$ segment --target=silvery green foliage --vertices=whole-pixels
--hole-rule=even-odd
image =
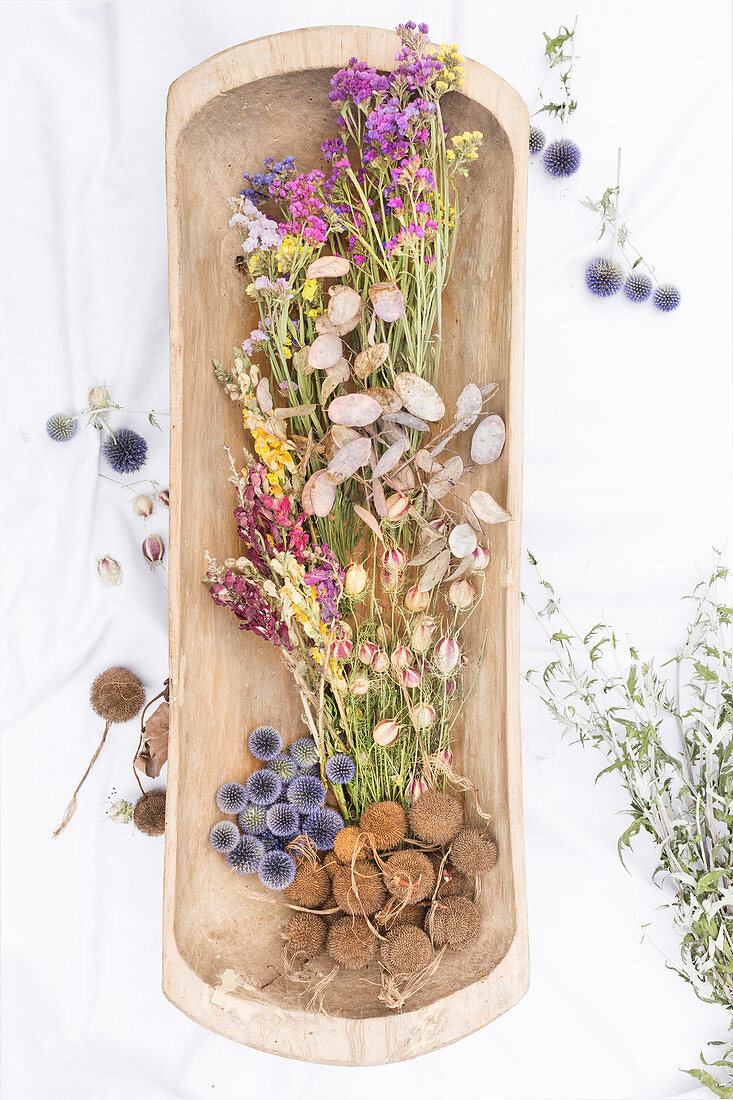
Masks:
[[[563,730],[582,743],[592,742],[609,761],[600,774],[617,771],[628,794],[630,823],[618,841],[619,855],[643,829],[651,838],[659,861],[653,879],[659,887],[670,884],[674,895],[667,904],[680,937],[680,959],[669,965],[692,985],[700,999],[723,1006],[733,1013],[733,611],[723,600],[729,574],[717,558],[712,576],[696,586],[690,598],[692,612],[686,640],[680,653],[658,669],[601,623],[581,637],[566,617],[551,585],[540,575],[536,561],[530,554],[545,605],[538,611],[523,597],[546,633],[555,655],[543,673],[531,671],[526,674]],[[718,1054],[689,1073],[721,1097],[733,1097],[733,1042],[711,1044]]]

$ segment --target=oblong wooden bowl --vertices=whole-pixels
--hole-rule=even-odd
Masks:
[[[526,107],[512,87],[482,66],[467,60],[465,87],[442,101],[452,132],[480,129],[485,143],[463,191],[465,206],[453,276],[445,297],[441,388],[450,399],[469,381],[500,383],[492,408],[507,420],[507,444],[499,461],[482,471],[480,483],[512,512],[512,522],[492,529],[483,618],[473,616],[475,653],[488,627],[485,662],[468,704],[455,755],[458,768],[473,778],[491,812],[501,859],[483,887],[481,939],[471,951],[446,956],[432,981],[397,1014],[379,1003],[376,986],[356,975],[340,974],[326,996],[327,1013],[307,1009],[276,977],[287,910],[244,898],[237,890],[237,877],[208,846],[207,833],[216,816],[214,794],[221,782],[254,769],[243,735],[257,723],[272,722],[291,739],[303,735],[298,698],[274,652],[214,605],[202,583],[204,546],[221,557],[238,553],[223,443],[239,450],[244,433],[238,408],[226,399],[210,369],[212,355],[224,360],[256,323],[234,262],[238,237],[228,229],[226,197],[239,191],[243,171],[259,167],[265,155],[295,155],[299,169],[318,165],[320,142],[336,132],[327,97],[330,75],[353,55],[382,70],[391,69],[399,44],[395,34],[372,28],[328,27],[293,31],[230,48],[180,77],[169,90],[166,139],[171,327],[171,718],[165,875],[163,987],[168,998],[195,1021],[223,1035],[265,1051],[310,1061],[354,1065],[400,1061],[448,1044],[488,1023],[519,1000],[529,984],[521,794],[518,635],[521,484],[524,261],[528,120]]]

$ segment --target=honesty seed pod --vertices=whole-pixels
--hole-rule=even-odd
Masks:
[[[400,728],[396,722],[391,718],[387,718],[377,723],[373,730],[373,738],[376,744],[384,748],[392,746],[398,739],[400,732]]]
[[[142,552],[146,561],[153,567],[162,563],[165,555],[165,545],[161,536],[155,534],[151,534],[142,542]]]
[[[148,518],[153,513],[153,503],[150,497],[144,494],[140,494],[133,499],[132,504],[132,508],[135,515],[144,518]]]

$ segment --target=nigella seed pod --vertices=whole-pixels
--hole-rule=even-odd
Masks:
[[[452,766],[453,758],[453,754],[449,748],[443,748],[435,753],[435,757],[438,763],[444,765],[449,768]]]
[[[434,648],[433,659],[436,668],[443,676],[448,676],[455,670],[459,663],[461,656],[461,651],[456,639],[450,636],[442,636]]]
[[[97,385],[90,388],[88,392],[88,397],[89,407],[96,411],[100,411],[108,409],[112,407],[112,401],[110,393],[108,389],[105,385]]]
[[[408,590],[405,596],[405,605],[408,610],[412,612],[421,612],[426,610],[430,602],[430,593],[421,591],[417,586],[411,586]]]
[[[140,494],[133,499],[132,504],[132,508],[135,515],[145,519],[149,517],[153,511],[153,503],[150,497],[144,494]]]
[[[58,413],[51,416],[46,423],[46,431],[48,436],[55,442],[65,442],[71,439],[74,435],[77,429],[77,423],[74,417],[64,413]]]
[[[473,563],[469,571],[474,573],[484,572],[488,566],[490,561],[490,554],[487,548],[479,544],[472,553]]]
[[[456,679],[453,677],[447,677],[444,682],[444,687],[445,695],[449,697],[453,696],[456,693],[458,685]]]
[[[147,537],[142,544],[142,552],[145,559],[153,568],[157,565],[162,564],[165,554],[165,545],[161,536],[155,534]]]
[[[385,569],[392,573],[399,573],[406,567],[407,559],[405,552],[400,547],[393,547],[383,553],[383,562]]]
[[[119,586],[122,581],[122,568],[116,560],[106,555],[97,559],[97,570],[102,583],[108,586]]]
[[[428,728],[433,725],[437,718],[437,712],[430,704],[422,703],[413,708],[411,712],[411,717],[414,725],[420,730]]]
[[[345,660],[350,657],[353,649],[353,643],[348,639],[342,638],[337,640],[332,644],[331,653],[332,657],[338,660]]]
[[[382,588],[386,591],[395,591],[399,585],[400,579],[400,574],[384,568],[380,572],[380,583]]]
[[[386,518],[390,521],[397,522],[404,520],[409,512],[411,506],[411,502],[409,498],[399,493],[394,493],[386,500],[387,514]]]
[[[476,597],[475,590],[469,581],[461,579],[453,582],[450,586],[448,594],[448,598],[451,604],[459,611],[466,611],[471,607]]]
[[[349,565],[346,571],[344,582],[344,590],[347,595],[352,596],[357,596],[363,593],[366,588],[368,581],[368,575],[366,570],[362,564],[358,562],[354,562]]]
[[[371,666],[374,658],[379,651],[377,646],[370,642],[362,642],[358,648],[357,655],[360,662],[367,666]]]
[[[427,653],[431,646],[437,630],[437,625],[435,619],[424,615],[417,623],[412,631],[411,640],[414,651],[419,654]]]
[[[161,490],[157,493],[157,497],[158,501],[161,505],[165,507],[169,507],[169,489],[165,489]]]
[[[428,790],[428,786],[425,780],[418,776],[407,783],[405,789],[405,793],[412,804],[416,801]]]
[[[400,669],[409,665],[412,660],[412,654],[409,648],[405,646],[397,646],[393,651],[391,655],[391,664],[394,669]]]
[[[412,690],[420,685],[422,678],[421,674],[415,667],[406,667],[399,670],[399,678],[404,687]]]
[[[373,738],[376,744],[384,748],[390,747],[396,742],[400,734],[400,727],[393,719],[389,718],[380,721],[373,729]]]
[[[353,678],[349,684],[349,691],[356,696],[363,696],[367,694],[370,689],[371,684],[367,676],[359,675]]]
[[[390,666],[388,654],[382,649],[378,649],[372,661],[372,668],[374,672],[382,674],[388,671]]]

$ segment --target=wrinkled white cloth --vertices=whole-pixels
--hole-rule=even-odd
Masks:
[[[532,972],[530,993],[514,1010],[459,1045],[399,1066],[349,1070],[287,1062],[240,1047],[200,1029],[169,1005],[160,990],[162,845],[104,818],[110,797],[136,797],[131,765],[136,726],[114,727],[64,836],[49,837],[102,732],[86,700],[92,678],[109,664],[131,665],[155,694],[167,669],[167,571],[146,565],[139,547],[146,533],[167,534],[164,508],[143,522],[130,509],[135,490],[102,478],[98,433],[85,426],[63,447],[45,437],[44,420],[55,411],[83,407],[90,386],[104,381],[126,409],[112,419],[146,434],[151,456],[140,476],[167,486],[167,419],[160,433],[147,423],[146,410],[168,410],[167,279],[164,171],[164,115],[167,86],[181,73],[231,44],[313,22],[394,25],[391,2],[273,0],[265,3],[7,3],[0,5],[2,128],[0,308],[4,374],[3,764],[4,1097],[8,1100],[186,1100],[233,1095],[403,1100],[577,1097],[667,1097],[693,1091],[684,1073],[708,1039],[725,1038],[726,1015],[699,1002],[643,934],[642,924],[662,951],[675,943],[659,891],[649,884],[654,856],[641,845],[626,874],[615,856],[624,798],[612,778],[593,783],[603,759],[564,742],[530,693],[524,703],[524,783]],[[602,4],[579,0],[577,111],[570,130],[584,152],[581,172],[565,183],[553,182],[536,162],[530,167],[524,536],[580,625],[609,620],[648,654],[669,654],[681,641],[686,609],[680,600],[731,533],[730,220],[730,6],[723,0]],[[513,5],[425,0],[397,17],[427,20],[434,40],[457,41],[471,56],[501,74],[530,101],[544,72],[541,33],[573,18],[574,10],[533,0]],[[636,241],[662,277],[682,287],[683,306],[668,316],[618,300],[596,301],[583,288],[583,267],[596,253],[597,222],[577,201],[614,184],[617,145],[624,145],[624,208]],[[96,558],[113,555],[125,570],[121,588],[101,587]],[[542,642],[526,617],[523,650],[524,667],[543,661]]]

